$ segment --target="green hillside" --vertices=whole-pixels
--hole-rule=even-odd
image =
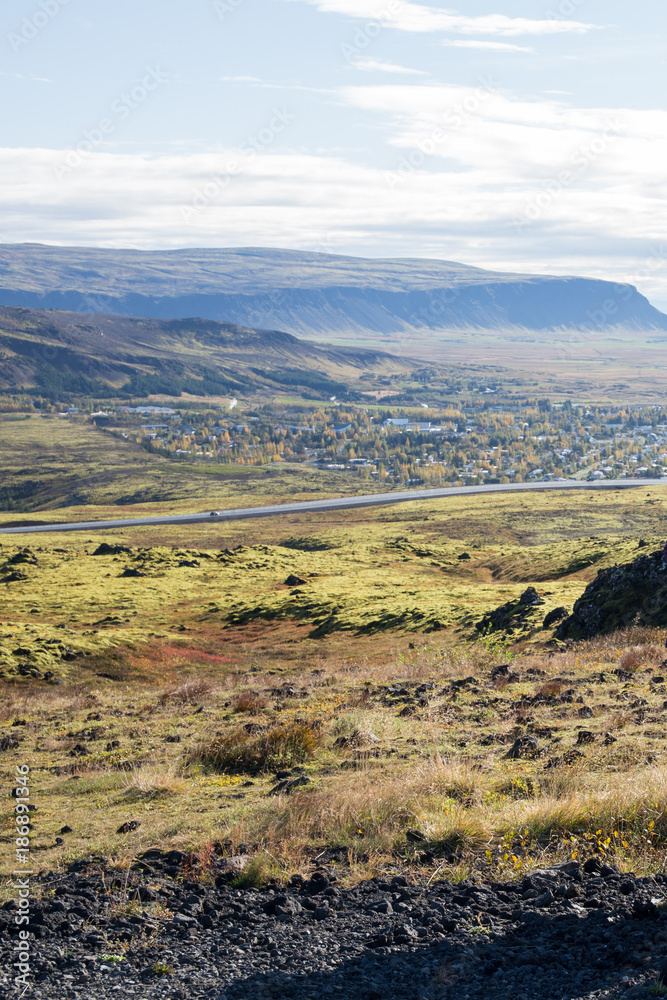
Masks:
[[[314,393],[318,398],[344,394],[362,375],[370,373],[395,374],[408,370],[411,364],[377,351],[318,346],[277,330],[257,330],[226,323],[195,319],[166,321],[106,315],[89,315],[51,310],[0,308],[0,390],[33,389],[54,397],[66,393],[106,396],[145,396],[155,392],[178,396],[181,392],[211,396],[290,387]]]

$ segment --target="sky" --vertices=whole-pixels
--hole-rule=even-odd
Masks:
[[[0,13],[2,124],[0,154],[0,241],[139,248],[269,246],[366,256],[440,258],[499,270],[594,276],[631,282],[667,310],[667,7],[663,0],[468,0],[457,7],[403,0],[78,0],[7,0]]]

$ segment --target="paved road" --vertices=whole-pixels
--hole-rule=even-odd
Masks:
[[[593,491],[641,488],[667,487],[667,478],[662,480],[642,479],[607,480],[588,482],[570,480],[499,485],[457,487],[384,493],[268,506],[216,511],[214,515],[208,511],[193,514],[100,521],[30,525],[0,529],[0,535],[47,532],[112,530],[155,525],[182,525],[206,522],[213,523],[272,516],[283,516],[304,513],[324,513],[341,510],[462,496],[534,491],[567,490],[589,490]]]

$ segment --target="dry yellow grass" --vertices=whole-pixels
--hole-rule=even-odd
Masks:
[[[169,768],[164,769],[154,766],[140,768],[133,771],[123,782],[127,801],[140,798],[149,799],[162,795],[183,795],[187,790],[187,782],[173,770]]]
[[[516,643],[489,638],[470,641],[476,616],[524,589],[526,580],[495,581],[490,566],[512,567],[519,549],[527,555],[524,576],[535,570],[541,589],[550,591],[544,610],[578,596],[595,570],[545,583],[593,528],[612,537],[605,559],[629,558],[639,550],[637,538],[657,533],[665,514],[642,494],[561,500],[505,498],[493,505],[478,497],[377,512],[342,512],[330,523],[315,515],[297,527],[304,536],[324,529],[334,549],[310,552],[277,545],[296,533],[296,526],[274,523],[195,528],[200,567],[183,567],[155,542],[192,545],[179,528],[118,534],[118,541],[152,547],[144,580],[120,577],[128,556],[92,557],[95,540],[57,539],[61,553],[46,545],[30,581],[8,589],[5,598],[15,624],[3,625],[5,655],[30,641],[47,655],[54,636],[84,655],[64,662],[61,685],[11,675],[0,684],[0,740],[10,736],[0,756],[0,777],[8,789],[17,763],[30,763],[36,805],[35,856],[46,869],[96,854],[122,863],[151,846],[198,852],[215,842],[249,846],[274,874],[306,869],[325,857],[346,878],[413,865],[430,875],[443,865],[452,874],[526,865],[529,858],[566,856],[573,851],[607,853],[628,867],[658,870],[666,854],[664,774],[667,744],[663,721],[667,688],[661,681],[664,639],[656,630],[636,629],[562,649],[546,649],[544,630]],[[233,733],[255,748],[271,732],[300,724],[318,733],[303,764],[312,783],[287,795],[273,795],[278,757],[239,767],[225,754],[213,761],[197,760],[199,747],[222,748]],[[288,603],[287,572],[304,570],[316,609],[323,594],[346,605],[346,629],[313,638],[309,620],[255,618],[233,629],[224,617],[229,600]],[[423,603],[448,609],[456,625],[425,634],[389,626],[380,634],[366,634],[354,624],[370,602],[383,608],[395,589],[416,620]],[[0,854],[6,867],[11,859],[10,801],[0,807]],[[539,749],[534,757],[507,759],[508,751],[518,737],[534,737]],[[464,568],[455,555],[465,548],[476,555]],[[237,564],[223,552],[245,542]],[[126,835],[115,833],[128,820],[141,824]],[[74,829],[56,842],[65,823]]]
[[[170,702],[176,705],[190,705],[199,704],[207,699],[213,690],[213,685],[210,680],[202,678],[193,678],[180,685],[165,692],[159,697],[159,704],[163,706]]]
[[[273,877],[309,867],[324,853],[346,878],[415,865],[424,873],[519,872],[538,861],[597,852],[637,871],[662,870],[667,852],[667,756],[661,711],[665,697],[656,666],[635,668],[627,682],[614,674],[626,657],[656,663],[656,633],[634,631],[551,654],[487,648],[484,644],[415,643],[397,638],[390,652],[361,645],[356,656],[321,651],[317,660],[270,658],[272,673],[257,672],[258,648],[249,643],[243,656],[206,676],[199,664],[189,681],[177,684],[111,683],[6,693],[0,734],[19,733],[22,742],[0,758],[5,782],[16,762],[30,759],[39,818],[34,833],[42,864],[56,868],[84,855],[100,854],[120,865],[146,848],[159,846],[197,853],[216,841],[249,845]],[[295,756],[261,756],[276,732],[289,732],[300,726],[316,736],[302,759],[312,783],[289,794],[271,795],[276,767],[297,762]],[[513,739],[534,735],[540,751],[533,757],[509,759]],[[490,675],[503,656],[518,678],[499,691]],[[256,715],[237,711],[239,697],[267,703]],[[54,842],[64,822],[74,829],[59,847]],[[140,824],[133,833],[114,833],[130,819]],[[9,837],[1,837],[0,850],[10,851]],[[580,718],[581,707],[590,707],[592,715]]]
[[[619,781],[618,776],[593,777],[580,771],[561,773],[546,781],[533,797],[519,798],[494,792],[494,782],[471,776],[459,767],[433,763],[415,772],[386,778],[370,772],[351,775],[331,787],[282,799],[276,809],[266,810],[251,825],[246,819],[232,830],[237,839],[251,838],[271,855],[303,856],[305,846],[332,843],[347,848],[348,859],[366,858],[367,864],[380,868],[414,853],[406,829],[417,828],[424,838],[416,847],[446,858],[449,867],[480,862],[484,871],[492,860],[520,872],[546,858],[553,859],[599,854],[630,868],[640,866],[662,871],[667,863],[662,845],[667,837],[667,770],[664,766],[635,769]]]

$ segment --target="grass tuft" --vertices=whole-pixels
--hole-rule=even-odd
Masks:
[[[173,975],[175,971],[173,967],[161,962],[156,962],[151,968],[151,973],[156,976],[160,977]]]
[[[643,645],[635,645],[625,651],[620,658],[618,664],[621,669],[631,672],[636,671],[644,667],[661,664],[666,657],[667,652],[664,648],[654,644],[645,644]]]
[[[258,736],[249,735],[245,728],[237,729],[226,735],[217,735],[210,739],[201,740],[185,756],[184,762],[186,766],[199,765],[203,770],[224,773],[257,773],[268,770],[278,770],[300,764],[312,758],[321,744],[321,732],[312,722],[296,721],[278,726]]]
[[[187,789],[187,784],[184,779],[170,770],[164,770],[154,767],[134,769],[127,777],[125,783],[125,794],[128,799],[149,799],[165,795],[174,795],[183,794]]]
[[[268,702],[266,698],[257,692],[243,692],[232,699],[231,706],[234,712],[239,714],[244,713],[252,715],[257,714],[267,708]]]
[[[237,889],[259,889],[266,885],[271,876],[268,856],[258,854],[253,857],[239,874],[233,878],[231,885]]]
[[[200,704],[210,695],[213,690],[213,685],[211,681],[203,678],[199,678],[186,681],[181,685],[164,692],[159,699],[159,704],[164,707],[169,703],[180,705],[193,705]]]

